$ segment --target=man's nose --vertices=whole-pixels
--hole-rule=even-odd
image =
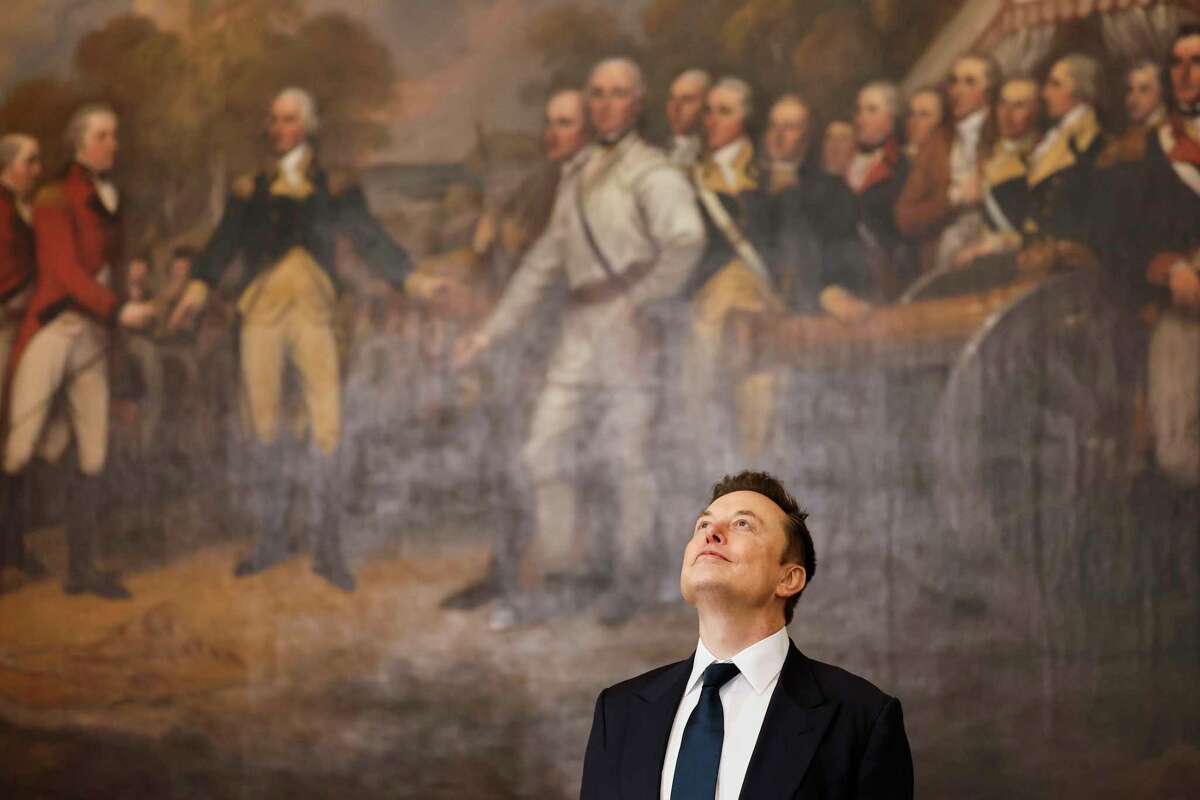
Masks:
[[[707,544],[721,544],[725,542],[727,533],[724,523],[719,522],[715,522],[706,529],[706,534],[705,539]]]

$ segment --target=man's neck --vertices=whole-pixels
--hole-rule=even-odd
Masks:
[[[697,603],[700,639],[711,653],[720,660],[727,660],[748,647],[778,631],[784,624],[780,608],[773,607],[737,609],[724,606],[717,608],[704,603]],[[715,599],[713,606],[723,601]]]
[[[0,186],[14,197],[17,201],[22,201],[27,199],[27,197],[13,186],[10,180],[0,175]]]
[[[106,176],[106,170],[101,170],[82,159],[76,157],[76,162],[90,175],[95,178],[99,179]]]

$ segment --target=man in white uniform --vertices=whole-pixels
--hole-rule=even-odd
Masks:
[[[643,558],[653,530],[655,481],[649,467],[647,443],[655,407],[655,344],[647,332],[646,317],[657,303],[678,297],[702,253],[706,236],[692,190],[684,175],[659,150],[646,144],[634,128],[643,107],[644,87],[640,68],[628,59],[608,59],[594,66],[587,87],[588,111],[597,140],[565,165],[550,225],[525,258],[490,318],[459,350],[457,363],[465,365],[493,342],[513,333],[559,280],[566,279],[569,295],[562,330],[522,455],[535,500],[536,531],[524,564],[525,581],[578,563],[582,543],[576,533],[581,470],[596,465],[612,485],[617,503],[611,528],[618,572],[600,617],[611,624],[625,620],[651,588]],[[518,599],[496,609],[498,625],[520,620],[526,607]]]

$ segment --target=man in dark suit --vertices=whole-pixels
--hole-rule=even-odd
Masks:
[[[605,689],[598,698],[583,770],[581,800],[722,800],[772,798],[912,798],[913,766],[899,701],[845,670],[809,659],[790,642],[786,628],[798,599],[815,571],[815,552],[804,514],[780,483],[766,473],[744,472],[718,482],[710,505],[700,514],[684,553],[681,584],[684,597],[698,610],[700,636],[693,656]]]

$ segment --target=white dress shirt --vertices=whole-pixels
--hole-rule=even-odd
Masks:
[[[739,674],[723,686],[719,691],[724,717],[724,735],[718,774],[715,800],[737,800],[772,696],[790,647],[790,640],[785,626],[775,633],[744,649],[729,660],[739,668]],[[698,644],[692,670],[672,726],[661,775],[660,800],[670,800],[675,770],[685,727],[701,696],[703,671],[717,660],[700,640]]]

